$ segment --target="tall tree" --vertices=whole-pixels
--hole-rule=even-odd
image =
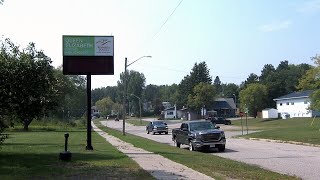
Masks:
[[[216,77],[213,84],[217,92],[222,95],[224,92],[222,92],[222,88],[221,81],[219,77],[220,76],[216,76]]]
[[[10,84],[1,84],[0,87],[7,88],[2,91],[7,94],[5,102],[9,102],[10,113],[15,114],[18,120],[23,123],[25,130],[28,130],[28,126],[33,120],[35,118],[39,117],[49,110],[56,106],[54,99],[56,95],[54,88],[55,76],[54,78],[53,68],[50,64],[52,60],[41,51],[37,50],[34,43],[30,43],[26,48],[21,51],[18,46],[17,46],[8,39],[7,38],[3,44],[2,42],[0,60],[3,64],[7,64],[7,69],[0,69],[6,72],[0,72],[0,74],[6,74],[5,78],[10,80]],[[0,83],[9,83],[4,81],[3,81]]]
[[[271,64],[268,64],[264,65],[263,69],[262,69],[260,78],[259,78],[261,82],[265,82],[268,76],[276,71],[275,70],[275,69],[273,65]]]
[[[190,73],[190,75],[185,76],[183,80],[180,83],[178,89],[178,98],[177,96],[178,101],[177,102],[178,106],[182,107],[182,106],[187,104],[188,97],[191,93],[192,95],[193,88],[201,82],[211,84],[212,82],[212,78],[210,75],[209,69],[207,67],[206,62],[200,62],[198,65],[196,62]]]
[[[214,99],[217,95],[217,93],[215,88],[213,85],[206,83],[201,82],[193,88],[193,93],[188,96],[188,107],[189,107],[194,110],[199,111],[204,106],[208,108],[210,108],[212,105],[214,101]]]
[[[100,111],[101,115],[105,116],[109,114],[111,114],[111,113],[113,109],[114,103],[110,97],[106,97],[102,99],[97,101],[95,104],[99,111]]]
[[[264,85],[256,83],[251,83],[253,84],[250,84],[244,89],[240,91],[240,98],[241,106],[243,110],[247,108],[248,108],[249,112],[249,114],[254,116],[256,119],[257,113],[257,112],[263,110],[261,109],[265,108],[265,104],[267,95],[267,87]]]

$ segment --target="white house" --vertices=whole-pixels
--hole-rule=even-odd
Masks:
[[[277,109],[279,113],[284,114],[289,114],[290,117],[309,117],[318,116],[320,112],[310,110],[308,109],[310,105],[310,100],[309,96],[314,91],[310,90],[305,90],[307,91],[298,92],[294,92],[277,98],[273,99],[276,103]]]
[[[278,118],[278,110],[273,108],[269,108],[262,110],[262,118],[266,119],[271,118]]]
[[[177,115],[177,110],[175,105],[174,107],[172,107],[164,109],[164,119],[173,119],[178,118]]]

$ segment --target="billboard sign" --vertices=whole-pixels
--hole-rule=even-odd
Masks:
[[[63,36],[63,73],[71,75],[114,75],[114,36]]]

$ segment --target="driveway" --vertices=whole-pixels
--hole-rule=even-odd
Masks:
[[[223,157],[251,164],[257,165],[266,169],[267,169],[284,174],[294,175],[302,178],[303,179],[318,180],[320,176],[320,148],[300,145],[252,140],[231,138],[232,136],[241,134],[241,130],[237,131],[237,127],[221,125],[221,129],[225,130],[225,132],[227,139],[226,151],[222,153],[213,152],[212,154]],[[168,135],[156,135],[146,134],[144,126],[133,126],[129,124],[126,124],[126,132],[166,144],[173,145],[171,137],[171,130]],[[108,127],[115,129],[122,130],[122,121],[117,122],[113,121],[103,121],[102,123]],[[179,127],[180,123],[179,122],[173,123],[168,124],[170,129]],[[182,146],[182,148],[186,148],[188,146]]]

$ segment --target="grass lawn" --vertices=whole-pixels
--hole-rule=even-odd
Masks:
[[[94,120],[95,124],[101,129],[106,132],[124,141],[132,144],[136,147],[141,148],[146,150],[163,156],[178,163],[182,164],[216,179],[231,179],[229,178],[239,179],[299,179],[294,177],[280,174],[260,168],[260,167],[239,162],[235,161],[212,155],[212,154],[201,152],[191,152],[185,149],[175,147],[157,142],[137,136],[129,134],[125,136],[122,135],[122,132],[102,126],[99,122],[99,120]]]
[[[94,151],[85,151],[86,141],[86,128],[71,128],[67,126],[55,125],[49,124],[45,125],[34,122],[31,124],[29,132],[21,131],[22,127],[17,127],[4,132],[10,134],[9,136],[0,147],[0,179],[88,179],[124,179],[129,177],[133,179],[154,179],[149,173],[140,168],[138,164],[116,149],[103,138],[96,133],[92,133],[92,144]],[[72,154],[72,159],[69,163],[58,160],[59,153],[64,150],[64,133],[70,133],[68,149]]]
[[[265,120],[258,118],[254,119],[248,119],[248,129],[251,130],[262,130],[262,131],[243,136],[249,138],[261,138],[278,140],[289,141],[294,141],[306,143],[316,144],[320,145],[320,118],[316,118],[313,120],[313,118],[293,118],[289,119],[269,120]],[[241,120],[232,121],[233,125],[241,126]],[[245,120],[243,120],[244,129],[246,129],[245,124]],[[313,125],[312,122],[313,121]]]

